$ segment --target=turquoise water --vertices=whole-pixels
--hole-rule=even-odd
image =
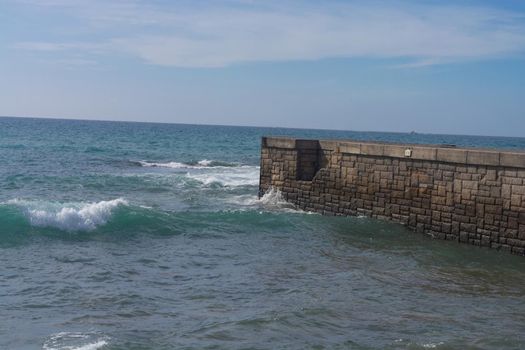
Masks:
[[[525,149],[525,139],[513,138],[354,132],[190,125],[0,118],[0,348],[11,349],[424,349],[521,349],[525,336],[525,263],[524,258],[438,240],[410,232],[401,226],[360,217],[335,218],[297,211],[273,192],[258,200],[257,195],[260,136],[269,135],[454,144],[462,146]]]

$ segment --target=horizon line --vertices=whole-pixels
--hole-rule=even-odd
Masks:
[[[414,130],[405,132],[397,131],[357,130],[343,129],[318,128],[296,127],[274,126],[246,125],[222,124],[189,123],[179,122],[144,121],[129,120],[113,119],[109,120],[105,119],[93,119],[77,118],[73,117],[69,118],[65,117],[35,116],[18,116],[0,115],[0,118],[27,119],[60,120],[95,122],[110,122],[131,123],[154,124],[184,125],[199,126],[239,127],[247,127],[265,129],[263,128],[272,129],[305,130],[322,131],[348,132],[367,133],[400,134],[410,134],[414,133],[418,135],[449,136],[485,137],[494,137],[516,139],[525,139],[525,136],[488,135],[466,134],[458,134],[419,132]]]

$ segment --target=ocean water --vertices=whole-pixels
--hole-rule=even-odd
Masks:
[[[267,135],[454,144],[462,146],[525,149],[525,139],[511,138],[356,132],[217,126],[0,118],[0,349],[12,349],[344,349],[519,349],[525,341],[525,262],[524,258],[450,242],[437,241],[394,224],[361,217],[328,217],[296,210],[275,191],[257,199],[260,136]]]

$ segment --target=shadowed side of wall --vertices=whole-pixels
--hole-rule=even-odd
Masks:
[[[411,145],[348,141],[303,140],[290,138],[264,137],[262,141],[260,182],[259,195],[263,195],[271,187],[281,190],[285,198],[303,210],[317,212],[327,215],[362,215],[400,222],[417,231],[430,234],[437,238],[484,246],[525,255],[525,153],[494,150],[468,149],[434,145]]]

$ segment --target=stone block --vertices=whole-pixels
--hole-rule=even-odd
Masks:
[[[493,169],[488,169],[484,177],[484,180],[487,181],[496,181],[498,177],[497,171]],[[500,156],[501,157],[501,153]],[[501,158],[500,159],[501,162]]]
[[[464,180],[462,182],[462,188],[465,189],[477,190],[478,188],[478,182],[474,181]]]
[[[462,180],[454,180],[453,183],[453,192],[456,193],[460,193],[462,189]]]
[[[506,176],[502,177],[502,183],[505,184],[518,185],[522,185],[523,183],[523,179],[515,177],[509,177]]]
[[[511,193],[514,194],[521,195],[525,195],[525,186],[521,185],[512,185]]]
[[[472,180],[472,174],[466,173],[459,173],[457,174],[456,175],[456,179],[467,180]]]
[[[511,200],[510,202],[511,206],[518,207],[522,206],[521,205],[522,200],[522,196],[520,195],[513,195],[515,194],[511,195]]]
[[[490,195],[491,197],[500,198],[501,196],[501,188],[499,187],[491,187],[490,191]]]

